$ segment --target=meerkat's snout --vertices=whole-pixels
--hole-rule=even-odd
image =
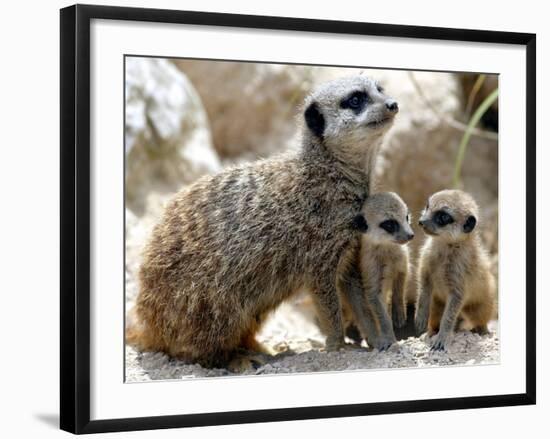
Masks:
[[[367,127],[377,129],[381,127],[389,126],[393,123],[395,115],[399,112],[399,106],[397,101],[392,98],[388,97],[375,105],[367,115]]]
[[[403,244],[410,242],[414,237],[415,236],[413,232],[409,232],[403,237],[401,241],[398,241]]]
[[[392,99],[387,99],[385,103],[386,109],[391,113],[397,113],[399,110],[398,102]]]
[[[414,232],[410,228],[411,227],[404,226],[405,230],[404,230],[396,236],[396,242],[399,244],[406,244],[411,241],[414,237]]]
[[[437,234],[437,228],[433,222],[428,218],[424,217],[421,217],[418,223],[419,225],[425,233],[432,236],[436,236]]]

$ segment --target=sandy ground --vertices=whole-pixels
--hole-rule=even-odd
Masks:
[[[242,374],[248,375],[283,374],[306,372],[337,371],[364,369],[400,368],[432,366],[490,364],[499,363],[499,340],[497,334],[497,321],[490,324],[490,334],[483,336],[466,332],[457,332],[447,352],[430,352],[429,338],[425,334],[420,337],[408,337],[399,341],[387,351],[382,352],[364,347],[352,347],[336,352],[323,352],[324,339],[308,312],[303,310],[299,304],[285,304],[269,319],[258,338],[265,346],[278,353],[272,356],[263,355],[258,358],[263,364],[256,364]],[[235,374],[226,369],[206,369],[197,364],[188,364],[172,359],[161,353],[140,353],[128,346],[126,352],[126,381],[131,382],[202,377],[231,376]]]

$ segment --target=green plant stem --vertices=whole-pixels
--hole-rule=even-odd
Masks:
[[[481,88],[485,80],[486,76],[485,74],[479,74],[475,82],[469,95],[467,103],[466,112],[467,117],[470,117],[475,98],[477,94]]]
[[[486,97],[473,114],[468,124],[460,143],[455,164],[453,176],[453,185],[455,188],[460,186],[461,172],[465,154],[473,130],[485,113],[496,100],[498,97],[498,88]]]

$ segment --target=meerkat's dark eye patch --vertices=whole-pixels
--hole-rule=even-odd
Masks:
[[[361,113],[367,104],[370,100],[370,99],[367,93],[362,91],[356,91],[346,98],[341,101],[340,106],[342,109],[350,109],[356,114]]]
[[[473,216],[469,216],[466,221],[463,227],[463,229],[465,233],[469,233],[475,228],[477,221],[475,217]]]
[[[352,221],[352,227],[362,233],[366,233],[368,229],[368,225],[366,220],[364,216],[361,214],[357,214]]]
[[[309,105],[304,114],[305,120],[308,127],[317,137],[322,138],[324,133],[325,125],[325,121],[324,117],[319,110],[317,105],[314,101],[313,103]]]
[[[446,212],[442,210],[436,211],[433,217],[433,221],[439,226],[442,227],[453,223],[454,221],[453,217]]]
[[[392,219],[390,220],[386,220],[382,222],[379,226],[389,234],[393,234],[399,231],[400,227],[398,222]]]
[[[376,88],[379,93],[384,93],[384,89],[381,85],[377,84],[376,83]]]

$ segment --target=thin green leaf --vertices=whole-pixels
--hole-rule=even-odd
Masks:
[[[466,150],[472,133],[475,127],[485,113],[496,100],[498,97],[498,87],[490,94],[481,103],[472,116],[468,124],[465,132],[461,140],[456,158],[453,176],[453,187],[459,187],[461,182],[461,173]]]

